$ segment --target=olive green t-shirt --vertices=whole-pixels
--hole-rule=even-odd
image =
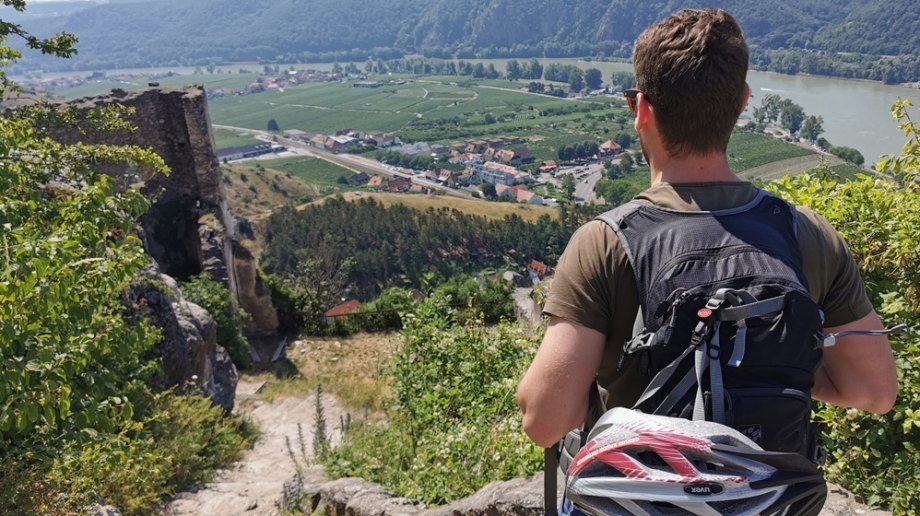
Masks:
[[[598,381],[609,393],[607,406],[632,406],[650,380],[640,373],[637,360],[628,360],[622,371],[616,372],[624,341],[630,338],[639,303],[634,273],[616,233],[603,221],[592,221],[579,228],[572,237],[559,261],[543,312],[603,332],[607,338],[602,364],[598,372]],[[825,313],[825,327],[839,326],[861,318],[872,310],[860,273],[843,239],[826,219],[807,208],[798,207],[797,234],[803,260],[803,269],[811,297]],[[757,194],[758,189],[749,182],[715,182],[705,183],[656,184],[636,197],[659,206],[682,211],[710,211],[734,208],[752,201]]]

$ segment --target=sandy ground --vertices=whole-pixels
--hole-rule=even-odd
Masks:
[[[299,456],[298,435],[298,425],[302,430],[307,454],[311,456],[315,414],[315,396],[279,398],[269,402],[258,399],[257,392],[263,382],[241,381],[237,389],[237,405],[244,407],[239,411],[250,415],[262,431],[261,437],[239,462],[229,468],[218,473],[214,481],[193,492],[181,493],[160,513],[166,515],[272,515],[280,512],[276,504],[281,499],[284,482],[292,478],[296,469],[289,455],[285,440],[287,436]],[[327,421],[338,421],[343,412],[337,402],[329,395],[322,395],[323,407]],[[338,432],[329,432],[335,439]]]

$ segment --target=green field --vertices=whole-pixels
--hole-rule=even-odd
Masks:
[[[224,129],[213,129],[215,144],[217,149],[222,149],[245,146],[260,143],[261,141],[248,134],[244,134]]]
[[[261,161],[257,162],[265,168],[271,169],[294,176],[305,183],[322,187],[329,187],[340,186],[339,179],[343,177],[347,179],[353,175],[352,171],[324,160],[306,157],[295,157]]]
[[[806,148],[790,144],[774,138],[758,134],[737,132],[732,135],[727,151],[729,165],[736,172],[740,172],[767,164],[792,158],[817,154]]]
[[[273,91],[254,95],[215,99],[209,104],[213,123],[264,130],[269,119],[275,119],[283,129],[299,129],[311,132],[328,133],[347,128],[369,131],[396,132],[404,141],[425,141],[441,143],[502,135],[514,135],[535,140],[532,151],[538,160],[555,158],[559,145],[593,141],[599,143],[620,131],[631,131],[626,110],[618,99],[565,100],[518,91],[524,84],[489,80],[497,86],[479,86],[466,79],[454,77],[417,77],[400,85],[389,84],[377,89],[355,88],[346,83],[305,84],[282,91]]]

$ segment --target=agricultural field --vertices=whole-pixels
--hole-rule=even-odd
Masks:
[[[736,132],[732,136],[727,151],[728,160],[729,164],[734,171],[739,173],[765,165],[777,162],[805,156],[818,156],[814,151],[770,137],[757,134]]]
[[[535,146],[531,149],[537,159],[554,159],[560,145],[593,141],[599,143],[620,131],[631,131],[626,111],[619,99],[568,100],[530,94],[515,90],[523,86],[519,83],[503,83],[516,89],[507,89],[497,86],[482,87],[462,78],[424,77],[375,89],[355,88],[346,83],[305,84],[280,91],[267,92],[256,95],[215,99],[209,104],[213,121],[218,124],[264,130],[269,119],[275,119],[283,129],[299,129],[312,132],[329,133],[346,128],[362,130],[395,132],[405,141],[426,141],[446,144],[458,140],[505,135],[515,135],[534,140]]]
[[[237,132],[219,128],[213,130],[216,149],[222,149],[245,146],[260,143],[262,142],[250,134],[239,133]]]
[[[345,168],[321,159],[306,157],[295,157],[258,161],[259,165],[267,169],[275,170],[283,174],[294,177],[307,184],[322,188],[329,188],[342,187],[341,181],[352,176],[354,172]]]

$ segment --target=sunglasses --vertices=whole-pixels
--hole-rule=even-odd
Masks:
[[[623,91],[623,96],[625,97],[627,105],[632,114],[635,115],[637,114],[637,96],[641,91],[637,89],[628,89]]]

